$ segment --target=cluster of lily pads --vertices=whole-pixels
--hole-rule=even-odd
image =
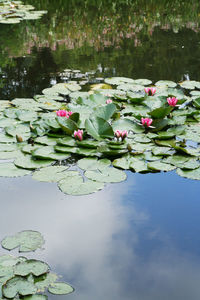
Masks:
[[[126,180],[126,173],[122,170],[130,170],[134,172],[144,173],[175,170],[180,176],[200,180],[200,122],[200,81],[185,81],[177,84],[171,81],[158,81],[153,86],[151,81],[146,79],[134,79],[122,77],[105,78],[105,82],[90,86],[90,91],[81,91],[81,87],[77,82],[59,83],[43,90],[41,95],[37,95],[29,99],[15,99],[11,101],[0,100],[0,127],[4,128],[0,134],[0,175],[9,177],[22,176],[33,173],[33,178],[40,181],[56,182],[62,192],[72,195],[82,195],[91,193],[102,189],[106,183],[120,182]]]
[[[0,258],[0,298],[3,299],[18,299],[16,298],[27,300],[46,300],[47,296],[44,294],[47,289],[50,293],[58,295],[69,294],[75,290],[68,284],[64,282],[57,282],[59,276],[50,272],[50,267],[45,262],[34,259],[27,259],[26,257],[22,256],[15,257],[10,255],[2,255]],[[18,233],[12,236],[7,237],[2,240],[1,244],[4,249],[11,250],[19,247],[19,252],[27,252],[34,251],[39,248],[44,244],[44,240],[42,236],[39,232],[27,230]]]
[[[19,23],[23,20],[29,20],[38,19],[42,17],[43,15],[47,13],[47,11],[34,11],[34,7],[31,5],[25,5],[20,1],[19,1],[0,0],[0,23],[7,24],[14,24]]]

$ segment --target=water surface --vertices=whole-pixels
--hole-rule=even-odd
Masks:
[[[54,184],[37,182],[28,177],[13,179],[0,178],[1,203],[0,218],[0,238],[25,229],[39,230],[44,236],[46,241],[44,250],[38,251],[29,257],[37,257],[49,263],[52,269],[75,287],[75,293],[58,298],[73,300],[178,300],[199,300],[200,256],[200,220],[199,182],[178,177],[175,172],[144,175],[129,173],[126,182],[108,185],[104,190],[88,196],[74,197],[62,194]],[[14,25],[0,25],[0,99],[12,99],[16,97],[31,97],[54,82],[61,82],[60,74],[65,68],[79,69],[83,72],[94,71],[97,77],[116,76],[123,76],[135,78],[148,78],[153,80],[166,79],[178,81],[188,78],[200,81],[199,1],[157,1],[141,2],[126,6],[122,0],[115,5],[109,1],[98,1],[33,1],[25,1],[35,5],[37,9],[46,9],[50,12],[40,20],[27,21]],[[2,255],[7,251],[1,250]],[[56,298],[50,295],[49,299]]]

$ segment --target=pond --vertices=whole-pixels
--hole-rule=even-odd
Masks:
[[[200,240],[199,235],[200,222],[199,181],[186,179],[177,175],[175,171],[150,174],[140,174],[127,171],[127,181],[108,185],[101,191],[87,196],[71,196],[60,193],[55,184],[35,181],[29,176],[14,179],[1,177],[0,182],[1,197],[0,224],[0,238],[28,229],[40,231],[45,239],[44,249],[27,256],[37,258],[48,262],[52,269],[75,288],[74,292],[66,296],[47,296],[50,298],[84,300],[92,299],[121,300],[156,300],[199,299],[200,256],[199,251]],[[25,3],[33,5],[37,10],[49,11],[40,20],[25,20],[17,24],[0,24],[0,99],[29,98],[58,82],[65,82],[66,78],[62,74],[65,69],[79,70],[89,78],[89,83],[97,83],[95,78],[119,76],[134,78],[147,78],[155,82],[159,80],[172,80],[176,82],[188,79],[193,80],[200,80],[200,9],[198,1],[148,1],[135,1],[134,4],[127,1],[107,1],[26,0]],[[1,248],[1,255],[7,252]],[[74,81],[79,73],[74,73]]]

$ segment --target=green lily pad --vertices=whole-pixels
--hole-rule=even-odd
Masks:
[[[84,159],[80,159],[77,164],[79,168],[83,169],[84,170],[103,170],[111,165],[111,161],[107,159],[102,159],[98,160],[97,158],[82,158]]]
[[[15,166],[25,169],[32,170],[45,167],[50,165],[52,164],[52,160],[38,160],[34,159],[29,155],[24,155],[26,156],[21,156],[17,158],[14,162]]]
[[[186,178],[196,180],[200,180],[200,168],[199,168],[192,170],[183,170],[179,168],[180,169],[176,169],[178,170],[176,171],[178,175]]]
[[[27,252],[34,251],[39,248],[41,248],[44,243],[44,240],[42,236],[39,232],[35,231],[27,230],[28,231],[23,231],[16,234],[15,235],[4,238],[1,242],[2,247],[8,250],[12,250],[18,247],[19,247],[19,252]]]
[[[84,175],[88,178],[92,180],[94,180],[100,182],[109,183],[120,182],[126,180],[126,173],[125,173],[122,171],[115,168],[105,168],[103,169],[102,169],[98,172],[90,170],[85,172]]]
[[[94,116],[101,118],[107,121],[108,120],[112,117],[116,110],[116,106],[112,103],[110,104],[108,104],[102,107],[96,107],[94,110]]]
[[[113,130],[110,124],[105,120],[99,117],[93,117],[95,118],[87,119],[85,122],[85,127],[87,131],[94,139],[99,140],[104,137],[105,138],[113,138],[114,134]]]
[[[15,277],[10,279],[3,285],[2,290],[3,296],[10,299],[15,297],[18,294],[22,296],[24,296],[34,294],[36,293],[37,289],[33,283],[27,281],[27,280],[20,276],[15,276]]]
[[[49,182],[57,182],[64,178],[76,175],[78,175],[78,172],[76,171],[70,171],[64,172],[70,167],[66,166],[50,166],[34,172],[33,177],[33,179],[40,181]]]
[[[49,266],[45,263],[44,262],[32,259],[33,260],[26,260],[25,262],[21,262],[17,264],[14,268],[14,271],[15,275],[23,276],[23,277],[28,275],[31,274],[36,275],[34,276],[39,276],[48,272],[49,270]]]
[[[69,178],[59,181],[58,186],[62,192],[63,192],[70,195],[85,195],[93,193],[103,189],[104,185],[104,183],[100,182],[96,182],[91,180],[85,181],[84,182],[82,176],[78,175],[80,176],[75,175],[77,176],[72,176]]]
[[[55,283],[58,278],[58,275],[53,273],[47,273],[45,274],[44,274],[38,277],[37,278],[35,281],[35,285],[37,288],[38,289],[37,292],[44,292],[47,287],[49,287],[50,284]]]
[[[176,167],[172,165],[164,163],[161,161],[156,161],[148,163],[148,168],[153,169],[151,170],[164,171],[171,171],[175,169],[176,169]]]
[[[74,288],[68,284],[63,282],[57,282],[59,283],[55,283],[51,285],[48,289],[49,292],[56,295],[62,295],[72,293],[74,290]]]
[[[152,84],[152,81],[147,79],[138,79],[134,80],[134,83],[142,85],[148,85]]]
[[[166,80],[160,80],[156,82],[155,85],[161,87],[169,87],[173,88],[177,86],[177,84],[175,82]]]
[[[55,152],[53,146],[42,146],[44,147],[39,147],[31,151],[32,157],[38,159],[44,159],[51,160],[49,159],[56,160],[64,160],[70,157],[69,156],[69,155],[63,153],[59,153]]]
[[[126,83],[134,83],[134,80],[130,78],[122,77],[113,77],[111,78],[106,78],[105,81],[107,84],[116,85],[118,85]]]
[[[20,177],[31,174],[32,173],[28,170],[18,168],[12,163],[0,163],[0,177]]]
[[[129,166],[130,169],[136,172],[143,173],[149,172],[149,170],[147,164],[144,159],[142,159],[132,158]]]

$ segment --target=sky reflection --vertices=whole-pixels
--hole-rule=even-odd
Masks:
[[[199,284],[198,279],[200,275],[199,240],[195,240],[198,233],[199,223],[195,216],[194,211],[199,215],[200,206],[197,202],[197,182],[185,180],[172,173],[168,174],[140,175],[130,174],[126,183],[109,185],[102,191],[92,195],[76,197],[68,196],[61,193],[54,184],[35,182],[29,176],[22,179],[0,179],[1,196],[0,233],[1,238],[9,234],[26,229],[38,230],[44,235],[46,242],[44,251],[41,250],[30,256],[38,257],[48,262],[54,271],[61,275],[77,289],[74,293],[66,297],[70,300],[101,300],[121,299],[126,300],[156,300],[199,299]],[[167,175],[170,188],[164,192]],[[187,193],[192,189],[192,199],[187,199]],[[175,184],[177,191],[176,196],[172,196]],[[180,190],[182,197],[177,196]],[[185,221],[186,216],[191,222]],[[172,213],[176,206],[176,213]],[[194,219],[192,223],[192,215],[194,215]],[[1,250],[1,254],[7,251]]]

